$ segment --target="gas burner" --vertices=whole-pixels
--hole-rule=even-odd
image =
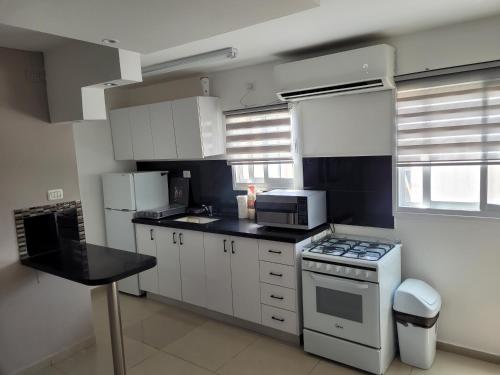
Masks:
[[[313,253],[333,256],[337,256],[372,261],[376,261],[383,257],[386,253],[392,249],[395,246],[391,244],[363,241],[352,239],[340,238],[331,236],[333,237],[327,237],[312,244],[306,247],[306,251]]]

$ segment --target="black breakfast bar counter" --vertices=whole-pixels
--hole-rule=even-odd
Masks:
[[[159,226],[206,232],[211,233],[222,234],[243,237],[290,243],[298,243],[319,233],[329,228],[328,224],[324,224],[310,230],[303,230],[280,228],[273,228],[259,225],[252,221],[248,220],[240,220],[230,217],[222,217],[214,216],[213,218],[218,220],[205,224],[175,221],[175,219],[187,216],[197,216],[193,215],[182,214],[159,220],[136,218],[132,220],[134,223],[155,226]]]
[[[114,375],[126,375],[125,363],[117,281],[154,267],[157,262],[155,257],[89,244],[72,243],[64,245],[60,250],[49,251],[38,255],[22,258],[21,263],[28,267],[79,283],[92,286],[101,285],[107,285],[108,310],[109,318],[114,370]]]

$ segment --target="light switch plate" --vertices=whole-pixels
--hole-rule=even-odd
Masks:
[[[184,170],[183,173],[183,177],[186,178],[191,178],[191,174],[190,170]]]
[[[55,189],[51,190],[48,190],[47,194],[49,202],[50,201],[59,200],[63,199],[63,189]]]

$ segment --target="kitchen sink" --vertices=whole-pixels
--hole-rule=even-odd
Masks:
[[[200,224],[205,224],[210,223],[221,219],[213,218],[212,218],[193,216],[186,216],[173,220],[175,221],[191,223]]]

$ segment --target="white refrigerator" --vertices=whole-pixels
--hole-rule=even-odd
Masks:
[[[147,210],[167,206],[169,201],[168,177],[167,172],[139,172],[135,173],[111,173],[102,175],[102,179],[105,213],[106,234],[108,247],[119,249],[132,252],[137,252],[134,226],[132,220],[136,211]],[[141,295],[138,274],[122,280],[118,283],[120,291],[135,295]]]

